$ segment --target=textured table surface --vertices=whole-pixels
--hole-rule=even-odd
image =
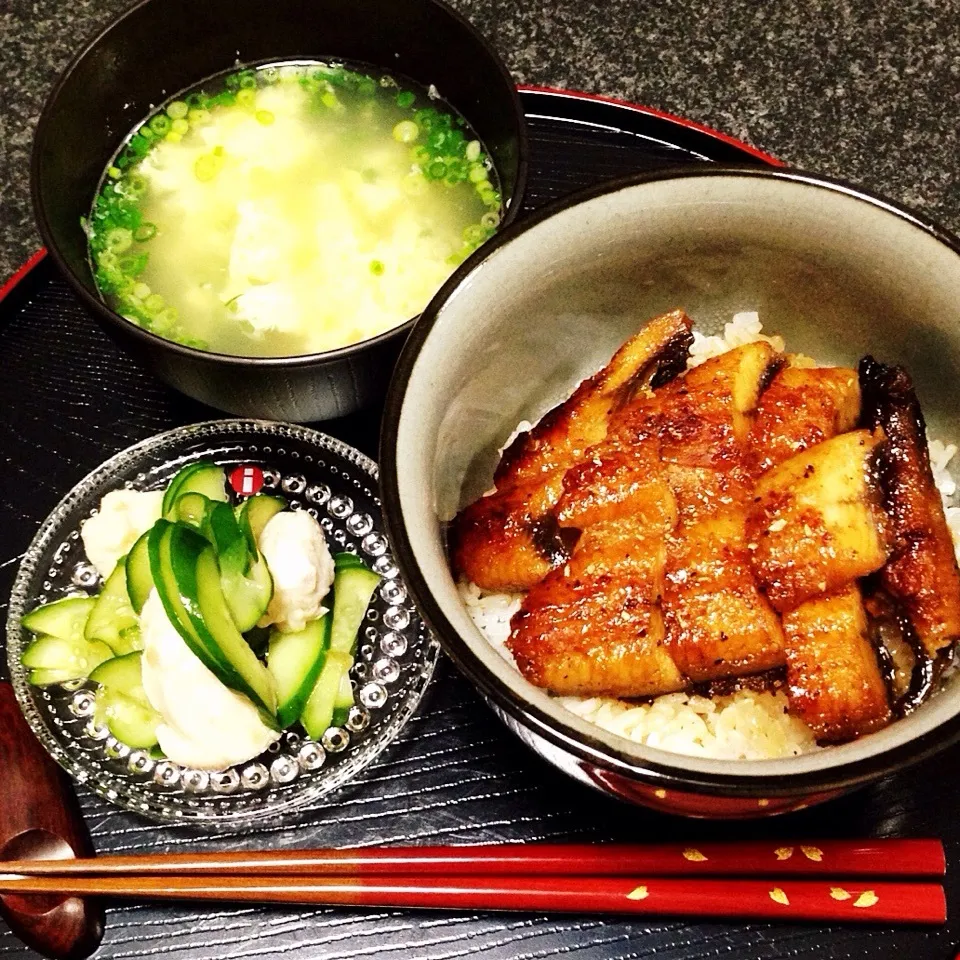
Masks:
[[[957,125],[960,108],[960,2],[848,3],[675,2],[469,1],[456,4],[495,41],[519,81],[599,91],[682,114],[737,135],[794,164],[854,180],[921,209],[960,232]],[[675,820],[603,800],[538,763],[504,730],[448,664],[443,664],[422,711],[384,761],[340,795],[340,804],[308,811],[295,821],[255,837],[224,840],[228,845],[279,843],[355,845],[399,839],[465,842],[567,838],[630,840],[801,836],[946,835],[952,860],[960,853],[960,829],[955,827],[953,753],[886,783],[784,821],[723,826]],[[539,957],[773,960],[877,960],[901,956],[953,960],[959,927],[934,932],[666,922],[603,922],[586,918],[488,917],[308,910],[120,906],[111,910],[104,956],[153,956],[179,960],[236,957],[479,957]],[[39,245],[29,210],[26,172],[32,127],[48,87],[83,37],[105,24],[125,1],[0,0],[0,198],[0,277],[6,276]],[[115,353],[96,359],[93,387],[72,398],[64,419],[46,423],[52,440],[73,435],[96,461],[147,433],[210,413],[145,379],[120,383]],[[58,368],[39,360],[31,404],[23,403],[15,384],[0,382],[0,458],[13,490],[20,474],[45,478],[34,490],[40,517],[87,468],[58,449],[31,448],[23,439],[39,430],[38,411],[60,393]],[[202,838],[188,831],[165,834],[81,791],[81,802],[101,849],[177,848]],[[49,329],[14,326],[4,344],[3,370],[41,356]],[[0,506],[9,543],[25,543],[37,523],[5,498]],[[113,428],[109,435],[83,431],[83,408],[103,404],[107,383]],[[28,952],[0,929],[0,960],[26,960]],[[2,553],[0,576],[5,588],[16,557]],[[83,331],[65,339],[64,356],[85,343]],[[59,309],[55,295],[47,307],[52,325]],[[950,883],[950,902],[956,909],[960,896]]]
[[[493,41],[519,81],[607,93],[690,117],[761,146],[794,165],[853,180],[922,210],[960,233],[960,0],[601,0],[453,0]],[[33,126],[49,86],[81,42],[128,5],[128,0],[0,0],[0,198],[0,277],[6,277],[38,244],[28,200],[28,155]]]

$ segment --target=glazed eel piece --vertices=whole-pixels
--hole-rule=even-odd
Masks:
[[[660,694],[713,678],[763,671],[784,664],[780,623],[755,585],[743,543],[743,445],[768,367],[777,359],[768,344],[749,344],[710,360],[659,389],[638,396],[610,424],[617,435],[587,453],[585,461],[567,473],[558,513],[562,523],[577,522],[579,538],[572,556],[531,589],[514,618],[508,645],[526,678],[559,694],[637,697]]]
[[[571,397],[544,416],[530,431],[519,435],[505,452],[495,474],[496,491],[461,510],[449,529],[452,562],[457,573],[488,591],[528,590],[568,556],[572,538],[562,536],[552,511],[562,491],[563,475],[593,446],[605,437],[610,416],[637,392],[665,384],[684,369],[692,336],[692,321],[679,309],[651,320],[639,333],[625,343],[602,370],[581,383]]]
[[[887,439],[880,462],[880,480],[890,525],[891,553],[879,576],[884,588],[902,607],[927,655],[933,657],[960,638],[960,577],[953,542],[946,520],[940,495],[935,485],[929,459],[924,418],[909,375],[901,366],[887,366],[868,356],[861,360],[858,368],[863,401],[863,420],[866,427],[883,429]]]

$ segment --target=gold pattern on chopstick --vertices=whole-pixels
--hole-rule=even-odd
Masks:
[[[866,908],[874,906],[879,900],[879,898],[873,890],[866,890],[854,901],[853,906],[860,908]]]
[[[850,899],[852,895],[846,890],[840,887],[831,887],[830,891],[830,895],[834,900],[843,901]]]
[[[759,807],[764,808],[768,806],[770,802],[769,799],[759,799],[757,802]]]
[[[687,860],[693,862],[703,862],[708,860],[707,856],[697,849],[693,848],[688,848],[683,851],[683,857]]]
[[[787,860],[791,858],[794,852],[794,847],[789,846],[787,847],[780,847],[775,850],[776,859],[779,861]]]
[[[801,850],[805,857],[810,860],[816,862],[821,862],[823,859],[823,851],[819,848],[815,846],[806,846],[802,845]]]
[[[660,788],[655,791],[655,796],[659,799],[666,799],[667,795],[667,790]]]
[[[780,904],[789,906],[789,900],[785,891],[781,888],[777,887],[769,891],[769,896],[771,900]]]
[[[642,885],[637,887],[627,894],[627,899],[636,900],[641,900],[645,899],[650,895],[647,886]]]

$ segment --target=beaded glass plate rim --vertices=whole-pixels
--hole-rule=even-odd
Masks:
[[[7,661],[11,680],[20,708],[33,732],[53,759],[73,778],[113,804],[155,821],[170,825],[208,824],[234,829],[260,824],[309,804],[343,786],[377,758],[398,735],[417,708],[431,680],[441,647],[416,612],[405,631],[415,632],[423,642],[423,656],[417,674],[394,713],[376,737],[364,741],[331,771],[324,766],[314,773],[326,772],[293,794],[270,805],[268,809],[231,811],[217,807],[225,797],[197,798],[197,805],[186,808],[175,818],[162,811],[169,804],[141,789],[141,783],[107,773],[92,772],[67,752],[52,734],[32,698],[31,688],[15,655],[21,643],[21,618],[34,590],[44,554],[56,538],[63,538],[62,522],[82,501],[118,479],[117,474],[136,465],[146,456],[172,454],[187,442],[247,433],[302,441],[342,458],[378,482],[378,464],[354,447],[310,427],[264,420],[231,418],[198,422],[156,434],[119,451],[88,473],[56,505],[39,528],[22,557],[11,593],[6,628]],[[379,493],[373,499],[380,505]]]

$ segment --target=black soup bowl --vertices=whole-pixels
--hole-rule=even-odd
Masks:
[[[191,397],[234,414],[301,422],[341,416],[378,401],[384,393],[397,355],[416,318],[375,337],[342,348],[303,356],[250,358],[201,351],[163,339],[116,314],[100,299],[91,270],[81,218],[88,215],[103,171],[124,138],[155,106],[210,76],[240,65],[299,59],[357,62],[430,86],[466,118],[489,151],[500,179],[505,207],[502,226],[516,217],[526,179],[526,139],[522,109],[511,77],[489,43],[464,19],[440,0],[203,0],[144,0],[109,25],[68,67],[49,97],[40,119],[33,148],[32,185],[35,212],[43,240],[79,297],[108,334],[167,383]]]

